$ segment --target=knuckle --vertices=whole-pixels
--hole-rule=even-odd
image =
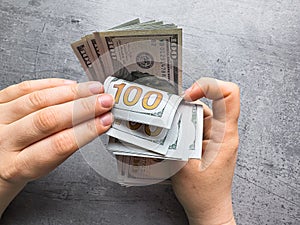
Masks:
[[[77,85],[73,85],[69,86],[71,94],[74,96],[75,99],[77,95],[78,97],[78,90]]]
[[[240,93],[240,89],[238,85],[236,83],[230,82],[229,85],[230,83],[230,87],[232,91],[232,92],[236,93]]]
[[[29,179],[33,177],[33,170],[31,168],[30,163],[30,159],[27,158],[29,157],[20,157],[22,158],[18,158],[18,161],[17,159],[14,167],[16,176],[18,175],[23,177],[24,178]]]
[[[87,128],[90,134],[95,135],[97,134],[97,129],[96,124],[94,120],[90,120],[92,121],[87,122]]]
[[[31,176],[29,163],[23,157],[21,158],[18,157],[10,163],[8,167],[5,168],[0,175],[0,178],[3,180],[8,181],[8,182],[22,179],[29,180]]]
[[[55,129],[56,128],[58,124],[57,119],[57,113],[54,109],[50,108],[49,109],[43,110],[38,113],[37,114],[34,120],[34,124],[38,131],[43,132],[48,132]]]
[[[58,156],[64,156],[68,155],[74,151],[78,148],[76,143],[74,139],[72,137],[70,132],[62,132],[54,137],[53,140],[53,146],[54,150]]]
[[[91,102],[91,98],[87,98],[85,99],[81,99],[80,102],[81,100],[81,105],[83,109],[85,112],[90,113],[95,112],[95,104],[92,100]]]
[[[1,101],[1,100],[2,95],[4,97],[8,95],[9,95],[9,93],[8,88],[4,88],[6,89],[0,90],[0,103]]]
[[[41,94],[41,92],[35,92],[31,93],[28,97],[30,104],[34,107],[40,107],[46,105],[47,100],[46,99],[45,95]]]
[[[9,169],[7,168],[0,173],[0,179],[8,182],[12,181],[13,179],[17,177],[18,174],[14,168],[13,170],[11,166]]]
[[[29,92],[32,90],[32,86],[30,81],[25,81],[21,82],[18,86],[18,89],[22,92],[26,92],[24,93]]]
[[[11,149],[12,147],[10,142],[9,144],[8,138],[9,134],[8,134],[7,130],[3,129],[4,130],[0,130],[0,151],[5,150],[7,149],[5,148]]]

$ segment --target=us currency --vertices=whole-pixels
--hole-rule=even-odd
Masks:
[[[146,158],[126,156],[118,156],[119,170],[119,174],[118,181],[121,185],[126,186],[134,186],[147,185],[160,182],[161,183],[167,179],[169,177],[173,174],[169,171],[172,171],[172,169],[165,169],[172,166],[165,163],[158,159],[150,158]],[[165,182],[168,184],[170,182]]]
[[[170,82],[177,85],[178,90],[180,90],[182,85],[181,74],[181,60],[182,30],[173,26],[159,25],[149,25],[144,27],[119,30],[114,30],[103,32],[95,32],[94,36],[98,45],[100,48],[100,52],[103,57],[103,61],[106,69],[107,76],[114,76],[122,78],[134,71],[138,71],[151,74],[164,78]]]
[[[141,23],[138,18],[112,28],[104,32],[95,32],[84,37],[79,41],[72,44],[73,49],[87,75],[90,80],[97,80],[103,83],[111,75],[130,82],[136,82],[135,86],[142,85],[161,90],[168,93],[168,95],[181,93],[182,79],[181,64],[182,66],[182,30],[173,24],[165,24],[161,21],[154,20]],[[152,167],[155,163],[159,164],[164,158],[163,162],[178,160],[186,160],[189,158],[201,158],[201,149],[194,148],[201,145],[202,130],[197,128],[202,125],[201,116],[202,108],[199,106],[195,107],[187,106],[184,113],[178,113],[180,105],[177,110],[171,111],[172,115],[166,116],[164,122],[169,126],[158,127],[159,123],[152,124],[149,119],[145,119],[142,115],[146,111],[140,111],[140,108],[136,107],[135,115],[139,115],[139,123],[135,121],[136,116],[132,116],[126,109],[122,108],[122,113],[117,113],[121,119],[116,119],[116,123],[114,128],[118,128],[118,132],[125,132],[128,138],[126,141],[123,135],[114,135],[116,138],[111,137],[108,147],[111,152],[117,156],[118,164],[120,183],[128,186],[149,183],[168,178],[167,174],[162,175],[154,172]],[[173,132],[172,123],[176,120],[177,124],[182,124],[181,129],[196,130],[196,132],[183,132],[192,138],[185,142],[183,137],[181,143],[188,147],[186,151],[182,151],[174,149],[167,147],[167,151],[162,149],[158,152],[150,150],[148,146],[153,146],[171,135],[180,137],[178,126]],[[138,128],[134,136],[146,142],[139,142],[132,143],[133,130],[128,130],[129,127],[134,128]],[[131,97],[138,91],[134,89],[127,100],[132,101]],[[149,138],[148,133],[157,135]],[[163,101],[169,99],[163,94]],[[133,119],[133,121],[128,120],[128,118]],[[190,125],[184,127],[186,123]],[[147,144],[152,141],[152,145]],[[151,96],[154,100],[155,95]],[[152,101],[147,103],[151,105]]]
[[[108,77],[104,83],[104,87],[106,92],[112,94],[115,98],[115,105],[112,111],[115,118],[119,119],[161,127],[165,128],[170,129],[172,124],[173,118],[179,105],[182,100],[182,97],[159,90],[135,83],[132,83],[125,80],[114,77]]]
[[[123,23],[112,28],[110,28],[110,30],[121,29],[125,27],[128,27],[133,25],[140,24],[140,19],[138,18],[124,23]]]
[[[140,156],[160,159],[179,160],[183,160],[185,161],[191,158],[200,159],[202,151],[202,126],[203,110],[201,105],[188,104],[186,103],[179,106],[173,122],[172,127],[166,135],[173,135],[173,138],[167,138],[163,139],[167,144],[167,152],[163,155],[157,153],[151,149],[151,142],[151,133],[147,135],[142,135],[134,140],[132,137],[139,135],[140,132],[129,126],[125,127],[120,131],[116,129],[114,124],[107,134],[114,137],[119,138],[111,141],[108,145],[108,150],[112,151],[115,155]],[[159,145],[154,137],[152,141]],[[139,128],[144,127],[141,124]],[[156,133],[156,129],[152,130]]]
[[[73,49],[89,79],[97,80],[103,83],[107,76],[114,76],[125,79],[134,71],[150,74],[161,77],[176,86],[177,93],[181,93],[182,79],[182,73],[181,69],[182,63],[182,30],[173,24],[165,24],[161,21],[154,20],[140,23],[139,19],[135,19],[112,28],[104,32],[95,32],[82,38],[83,39],[72,44]],[[84,63],[86,58],[76,50],[80,47],[90,53],[89,64]],[[93,68],[92,77],[90,70]]]
[[[87,45],[90,50],[92,57],[91,55],[92,61],[92,67],[94,68],[95,74],[95,80],[105,80],[106,77],[104,69],[104,66],[101,55],[100,56],[99,48],[93,35],[88,35],[81,40],[85,41],[85,45]]]
[[[96,80],[103,82],[106,78],[106,74],[104,65],[102,57],[100,53],[100,48],[96,42],[96,40],[93,34],[89,34],[91,35],[86,35],[86,36],[82,38],[82,40],[88,47],[89,48],[92,55],[91,57],[92,61],[92,66],[94,69],[96,76]],[[122,29],[125,27],[129,27],[133,25],[140,24],[140,20],[139,19],[135,19],[135,20],[130,21],[117,26],[113,28],[111,28],[111,30],[118,29]]]
[[[139,146],[144,146],[139,149],[146,149],[152,152],[158,153],[166,157],[169,148],[176,148],[180,137],[179,137],[181,121],[182,113],[181,106],[177,113],[172,122],[171,129],[163,129],[160,127],[154,127],[151,132],[151,128],[146,125],[144,124],[137,124],[141,129],[136,130],[137,127],[133,126],[121,126],[116,123],[113,124],[111,129],[107,133],[108,135],[116,138],[120,140],[125,141],[125,143],[119,142],[119,143],[123,144],[118,146],[122,148],[121,151],[124,152],[124,148],[126,148],[126,143],[130,143]],[[165,133],[165,135],[160,135],[161,133]],[[132,152],[137,153],[137,150]],[[147,132],[147,127],[149,128]],[[127,122],[130,124],[130,121]]]
[[[80,63],[86,74],[89,80],[97,80],[103,82],[105,82],[104,81],[106,77],[104,67],[102,60],[102,56],[100,55],[99,48],[97,44],[93,34],[90,34],[71,44],[71,46]],[[110,29],[120,29],[124,27],[129,27],[135,24],[140,24],[139,18],[134,20],[130,21],[117,26]]]
[[[198,131],[201,130],[201,119],[199,122],[198,118],[202,118],[200,106],[184,103],[180,96],[168,94],[165,97],[174,96],[180,101],[176,101],[176,105],[170,101],[166,101],[166,104],[158,112],[163,111],[167,113],[167,117],[163,118],[170,121],[171,126],[167,127],[163,120],[155,124],[152,116],[158,114],[157,111],[151,112],[158,107],[163,98],[163,94],[160,95],[160,99],[158,100],[159,93],[162,93],[162,91],[145,86],[115,78],[109,77],[105,82],[105,91],[115,97],[115,105],[112,111],[116,119],[111,128],[107,133],[108,135],[123,141],[125,144],[121,145],[118,141],[117,148],[114,144],[114,149],[110,146],[116,152],[124,152],[143,155],[154,155],[142,150],[145,149],[152,152],[161,154],[166,158],[174,158],[186,160],[189,158],[189,154],[185,154],[181,150],[189,148],[196,151],[194,146],[202,146],[195,144],[199,136]],[[137,152],[132,146],[126,144],[130,144],[138,146],[141,146]],[[183,134],[189,134],[184,138]],[[116,111],[118,108],[123,110]],[[154,95],[152,99],[150,97]]]
[[[117,156],[118,160],[119,172],[118,182],[123,186],[129,187],[132,186],[141,186],[155,184],[159,183],[160,184],[164,184],[171,185],[171,180],[167,178],[169,178],[177,172],[187,164],[183,161],[167,160],[163,160],[151,158],[136,157],[128,156]]]
[[[71,46],[73,50],[85,72],[89,80],[96,80],[97,78],[95,69],[93,66],[94,59],[92,55],[91,51],[88,45],[84,39],[82,39],[72,44],[71,45]]]
[[[122,185],[127,186],[148,185],[154,183],[161,182],[173,175],[174,168],[170,169],[168,165],[161,163],[164,162],[169,163],[174,166],[174,162],[178,169],[185,164],[177,163],[181,161],[184,162],[191,158],[200,159],[202,154],[202,141],[203,119],[203,109],[201,104],[188,104],[181,101],[172,120],[172,124],[171,129],[169,129],[123,120],[117,120],[107,134],[117,138],[110,138],[107,148],[110,151],[118,158],[119,182]],[[161,152],[156,152],[159,141],[164,140],[168,137],[169,132],[177,139],[170,139],[164,147],[167,151]],[[156,78],[154,83],[162,82]],[[139,98],[139,102],[143,102],[143,98]],[[114,78],[115,82],[119,79]],[[147,123],[145,120],[141,122]],[[156,149],[152,149],[153,145]],[[162,182],[167,184],[170,182]]]

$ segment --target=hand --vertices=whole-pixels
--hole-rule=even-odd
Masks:
[[[68,158],[78,149],[109,129],[113,120],[112,114],[109,112],[114,104],[112,95],[103,94],[104,88],[99,82],[90,82],[79,84],[72,81],[60,79],[46,79],[44,80],[26,81],[22,83],[8,87],[0,92],[0,216],[9,203],[15,196],[28,182],[38,178],[47,174]]]
[[[209,78],[202,78],[192,85],[185,93],[185,99],[189,101],[193,101],[203,97],[213,100],[213,108],[212,112],[207,106],[204,106],[204,124],[203,147],[203,154],[201,160],[190,160],[185,167],[178,172],[172,179],[173,187],[176,195],[186,211],[190,224],[195,225],[202,224],[206,225],[235,224],[232,207],[231,189],[236,159],[239,139],[238,134],[238,119],[240,111],[240,105],[239,90],[238,86],[232,83],[217,80]]]

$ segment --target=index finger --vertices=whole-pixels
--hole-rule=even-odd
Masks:
[[[33,80],[25,81],[21,82],[21,83],[10,86],[2,90],[0,90],[0,103],[4,103],[9,102],[23,96],[32,92],[42,90],[47,88],[51,88],[66,85],[71,85],[76,83],[76,81],[69,80],[56,78],[51,78],[47,79]]]
[[[239,88],[236,84],[215,79],[211,78],[206,78],[206,77],[198,80],[186,91],[184,96],[185,100],[190,101],[194,101],[200,98],[205,97],[213,101],[213,117],[218,120],[222,122],[231,121],[237,122],[239,116],[240,110],[240,99],[239,94],[240,96]]]

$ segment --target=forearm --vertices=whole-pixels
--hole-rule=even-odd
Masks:
[[[26,185],[25,183],[19,184],[15,184],[4,181],[0,179],[0,218],[1,218],[3,213],[7,207],[10,203],[16,196],[25,186]]]

